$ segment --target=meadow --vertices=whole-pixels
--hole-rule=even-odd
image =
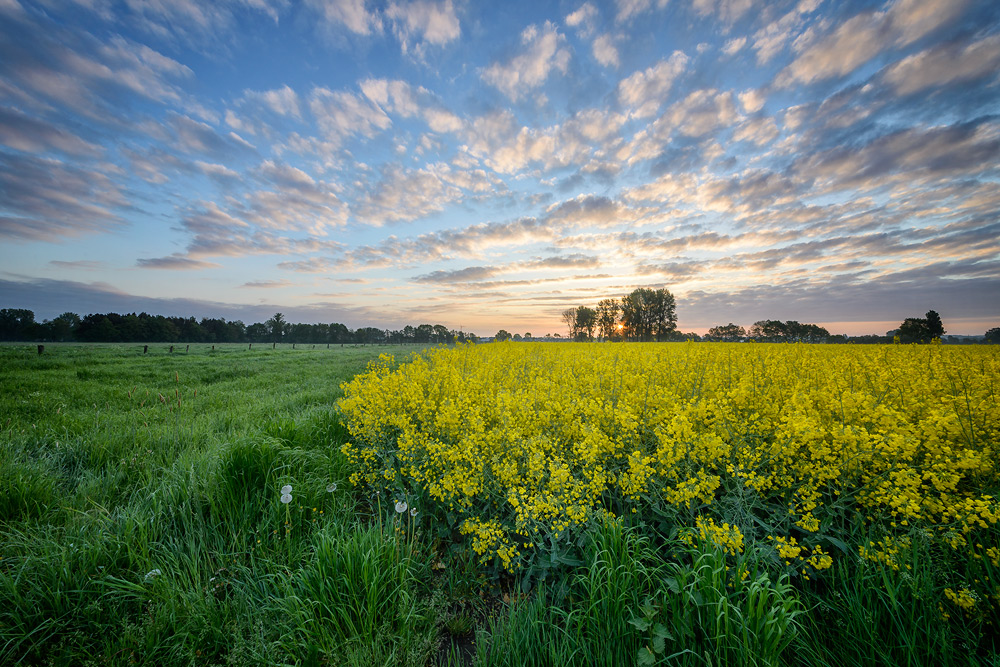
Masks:
[[[333,665],[926,664],[999,664],[1000,592],[1000,405],[1000,355],[995,347],[708,344],[505,344],[424,350],[382,347],[249,350],[242,345],[168,347],[59,345],[0,347],[0,664],[111,665],[329,664]]]

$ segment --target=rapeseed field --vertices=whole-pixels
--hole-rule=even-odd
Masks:
[[[574,541],[590,527],[611,522],[640,529],[664,546],[672,541],[713,545],[735,564],[745,553],[802,588],[821,583],[838,561],[853,567],[866,562],[907,577],[917,561],[934,563],[932,593],[940,622],[956,618],[994,628],[1000,607],[1000,470],[1000,355],[995,347],[726,344],[534,344],[506,343],[427,351],[402,363],[385,354],[345,385],[340,405],[351,439],[341,448],[355,466],[352,482],[417,506],[440,527],[464,535],[484,564],[528,578],[572,557]]]

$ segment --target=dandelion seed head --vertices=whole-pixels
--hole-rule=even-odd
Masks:
[[[395,511],[401,514],[407,511],[408,507],[407,503],[404,501],[397,501],[395,504]]]
[[[336,483],[332,483],[328,485],[327,484],[326,490],[328,493],[332,493],[337,489],[337,485]]]
[[[414,507],[412,508],[411,508],[409,512],[411,517],[414,517],[418,514],[418,510]]]
[[[282,504],[287,504],[291,502],[292,498],[291,494],[286,493],[282,495],[280,499]]]
[[[284,485],[281,489],[281,494],[283,495],[287,495],[291,494],[292,490],[292,486],[290,485]]]

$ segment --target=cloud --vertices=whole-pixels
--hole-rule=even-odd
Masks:
[[[577,9],[569,14],[565,18],[565,23],[569,26],[577,29],[582,34],[586,36],[590,34],[594,31],[594,24],[595,20],[598,16],[598,10],[592,3],[586,2]]]
[[[792,168],[803,179],[816,180],[818,186],[831,189],[854,188],[866,189],[881,186],[889,176],[908,179],[951,177],[980,173],[1000,163],[1000,126],[995,120],[984,119],[967,123],[927,128],[917,127],[898,131],[878,137],[859,147],[842,146],[800,158]]]
[[[57,242],[83,235],[110,231],[122,225],[123,221],[117,212],[127,205],[124,194],[114,182],[105,175],[88,167],[81,168],[54,159],[0,152],[0,237],[9,241],[36,241]]]
[[[157,298],[128,293],[105,284],[46,279],[24,280],[0,280],[0,292],[6,296],[11,307],[24,307],[34,311],[37,319],[51,319],[66,311],[81,314],[115,312],[126,313],[143,311],[166,316],[221,318],[249,323],[266,321],[279,311],[285,315],[287,321],[307,323],[330,322],[342,322],[352,327],[370,325],[375,314],[364,308],[357,308],[333,301],[320,301],[301,306],[263,303],[244,304],[186,298]]]
[[[656,123],[662,123],[663,128],[675,129],[688,137],[701,137],[730,125],[737,119],[738,115],[732,99],[732,93],[728,91],[720,92],[714,89],[703,89],[692,92],[683,100],[672,105]]]
[[[598,62],[605,66],[611,66],[618,67],[619,63],[619,55],[611,37],[605,34],[597,37],[593,43],[593,53]]]
[[[685,69],[689,59],[682,51],[675,51],[670,57],[643,71],[637,71],[619,83],[618,90],[618,97],[622,106],[632,110],[632,115],[641,118],[654,115],[665,100],[674,82]]]
[[[763,91],[756,89],[749,89],[738,94],[738,98],[742,107],[746,113],[754,113],[760,110],[766,101],[766,97]]]
[[[727,41],[722,50],[724,54],[731,56],[734,55],[744,48],[747,42],[747,36],[743,36],[738,38],[733,38]]]
[[[446,205],[462,196],[460,190],[448,183],[440,177],[438,170],[443,169],[443,165],[433,166],[423,169],[405,170],[397,165],[388,165],[383,170],[380,181],[371,191],[361,198],[359,202],[352,210],[355,217],[364,222],[378,226],[390,222],[415,220],[443,210]]]
[[[715,15],[726,25],[731,25],[742,17],[753,5],[753,0],[693,0],[692,6],[696,13],[702,16]]]
[[[733,141],[749,141],[754,143],[760,147],[770,142],[778,136],[779,132],[775,121],[769,117],[763,117],[748,120],[739,125],[734,132],[733,137]]]
[[[570,52],[565,46],[566,39],[551,22],[547,21],[540,28],[536,25],[531,25],[522,32],[521,37],[522,51],[505,63],[494,63],[484,70],[482,76],[485,82],[493,86],[515,101],[524,94],[542,85],[554,69],[565,74],[569,64]]]
[[[467,128],[468,152],[483,161],[494,170],[503,173],[517,173],[532,164],[540,164],[548,169],[576,164],[585,166],[590,157],[604,157],[620,141],[619,132],[626,119],[623,115],[585,108],[560,125],[544,128],[531,128],[518,125],[512,111],[497,112],[474,119]]]
[[[895,0],[886,11],[859,13],[838,26],[834,31],[819,39],[803,50],[801,54],[776,77],[775,82],[779,87],[788,87],[798,83],[809,83],[835,77],[845,76],[886,49],[905,46],[953,21],[964,12],[966,0]]]
[[[55,151],[78,157],[97,157],[103,153],[103,148],[52,124],[35,117],[29,116],[16,109],[0,106],[0,143],[19,151],[37,154]]]
[[[136,266],[143,268],[174,270],[199,270],[209,268],[219,268],[220,264],[194,259],[176,253],[170,256],[158,258],[137,259]]]
[[[418,0],[405,4],[391,3],[386,10],[386,15],[393,23],[393,30],[400,42],[403,53],[409,53],[411,40],[416,40],[421,47],[423,43],[441,46],[459,38],[461,34],[460,24],[452,0],[445,0],[438,2],[432,2],[428,0]]]
[[[198,153],[210,156],[217,159],[224,159],[239,155],[246,155],[248,151],[254,150],[253,146],[238,136],[231,132],[225,135],[219,134],[214,128],[207,124],[176,113],[168,113],[166,124],[173,132],[177,147],[188,153]]]
[[[318,86],[311,93],[309,103],[310,109],[321,131],[328,141],[339,146],[348,136],[355,135],[371,138],[381,131],[388,129],[393,123],[381,108],[369,100],[345,91],[334,91]]]
[[[756,51],[758,64],[766,64],[782,51],[786,43],[795,39],[804,24],[805,16],[813,12],[821,4],[821,0],[800,0],[794,9],[776,20],[759,29],[753,36],[752,48]]]
[[[262,280],[247,282],[241,285],[240,288],[261,289],[270,289],[287,287],[295,284],[285,278],[281,280]]]
[[[414,282],[431,283],[444,283],[467,282],[476,281],[493,277],[501,272],[501,268],[490,266],[474,266],[456,270],[439,270],[423,275],[418,276],[412,279]]]
[[[306,0],[306,5],[320,13],[323,19],[327,24],[342,25],[352,32],[361,35],[368,35],[382,31],[382,21],[376,12],[369,12],[366,8],[367,0]]]
[[[627,22],[635,17],[652,9],[654,2],[651,0],[616,0],[617,9],[616,18],[616,22],[622,23]],[[664,8],[667,4],[667,0],[656,0],[655,4],[657,8]]]
[[[907,95],[932,87],[971,82],[980,79],[996,76],[1000,65],[1000,35],[992,35],[966,44],[952,43],[933,47],[907,57],[886,69],[885,80],[893,86],[898,94]]]
[[[281,88],[263,91],[244,90],[243,100],[260,104],[267,108],[274,113],[280,115],[301,118],[299,99],[295,91],[286,85]],[[238,130],[239,126],[234,128]]]

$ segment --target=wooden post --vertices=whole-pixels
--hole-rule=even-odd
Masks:
[[[172,344],[169,349],[169,352],[172,354],[174,350],[174,346]]]
[[[145,355],[148,351],[148,345],[144,345],[144,349],[143,352]]]
[[[38,346],[37,344],[37,351],[38,355],[42,355],[44,350],[44,345],[39,344]]]
[[[186,347],[186,353],[189,352],[189,347],[190,347],[189,343]]]
[[[272,343],[272,348],[273,350],[276,349],[276,342]]]
[[[295,347],[295,343],[292,344],[292,348],[294,351]]]
[[[252,343],[250,343],[248,347],[248,351],[252,351]]]
[[[212,348],[211,348],[213,352],[215,351],[215,347],[216,346],[212,345]]]

